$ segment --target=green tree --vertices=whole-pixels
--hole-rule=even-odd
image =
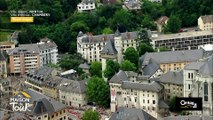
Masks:
[[[139,49],[139,56],[143,55],[147,52],[154,52],[154,50],[151,46],[144,43],[141,43],[139,46],[138,51]]]
[[[79,67],[80,63],[84,62],[83,61],[81,57],[76,55],[66,55],[66,56],[62,58],[59,62],[59,66],[63,69],[67,70],[71,69],[78,70],[78,65]]]
[[[114,31],[109,28],[104,28],[102,33],[105,34],[112,34],[113,32]]]
[[[144,17],[141,24],[142,24],[143,28],[147,28],[151,30],[156,30],[157,28],[156,24],[155,24],[153,19],[148,15],[144,15]]]
[[[165,33],[169,32],[173,33],[177,33],[180,29],[181,27],[181,20],[179,19],[180,18],[174,15],[172,15],[169,19],[167,24],[168,25],[164,26],[163,30]]]
[[[119,70],[120,67],[118,62],[112,60],[108,60],[106,64],[106,69],[104,71],[104,75],[108,80],[112,78]]]
[[[133,63],[137,66],[138,64],[138,60],[139,56],[137,51],[134,49],[136,48],[130,47],[128,48],[127,48],[124,54],[124,59],[127,60],[128,60]]]
[[[7,4],[6,0],[0,0],[0,10],[7,10]]]
[[[169,51],[169,49],[165,47],[161,47],[159,48],[160,52],[165,51]]]
[[[173,96],[170,101],[169,104],[169,110],[172,112],[181,112],[177,110],[176,99],[178,98],[175,96]]]
[[[85,120],[99,120],[99,113],[96,111],[90,110],[86,110],[83,114],[82,118],[80,119]]]
[[[100,62],[92,62],[90,68],[90,72],[91,76],[103,77],[102,76],[102,66]]]
[[[104,107],[109,107],[110,99],[110,88],[107,82],[106,82],[101,78],[95,76],[95,77],[90,78],[89,82],[88,83],[86,92],[88,101],[93,102],[94,102],[98,105]]]
[[[138,36],[137,41],[140,42],[144,43],[148,45],[150,45],[151,39],[150,40],[150,35],[148,33],[147,29],[141,28],[138,33]]]
[[[135,71],[136,69],[135,64],[130,62],[131,61],[125,60],[121,63],[121,70],[128,71]]]

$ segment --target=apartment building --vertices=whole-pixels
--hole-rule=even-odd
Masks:
[[[110,86],[111,100],[111,112],[113,112],[117,111],[119,107],[121,107],[136,108],[141,109],[148,113],[157,119],[160,119],[167,111],[168,113],[168,106],[164,101],[163,99],[164,93],[163,94],[164,89],[162,85],[157,82],[153,81],[153,82],[147,84],[141,83],[137,80],[137,76],[138,75],[133,72],[120,70],[120,71],[111,78],[109,82]]]
[[[148,0],[152,2],[160,3],[163,1],[161,0]]]
[[[185,67],[183,71],[184,81],[184,97],[200,97],[202,98],[203,110],[201,111],[197,111],[191,112],[195,115],[201,115],[199,114],[211,116],[213,115],[213,75],[213,55],[208,58],[208,59],[201,62],[194,62],[189,64]]]
[[[10,70],[10,73],[15,74],[24,74],[30,70],[35,70],[39,68],[40,68],[40,55],[38,46],[34,44],[21,44],[23,45],[19,45],[19,47],[17,47],[9,51]]]
[[[84,80],[82,81],[71,80],[67,79],[63,79],[61,83],[57,86],[57,89],[59,89],[59,98],[60,102],[61,102],[69,106],[76,107],[76,108],[80,108],[86,105],[87,105],[86,94],[86,84]]]
[[[77,8],[79,12],[86,11],[90,11],[95,9],[96,8],[95,4],[95,0],[82,0],[81,3],[80,2],[77,6]]]
[[[15,47],[15,43],[13,42],[0,42],[0,50],[3,50],[7,52],[8,53],[10,49],[14,49]]]
[[[7,59],[6,52],[1,50],[0,51],[0,78],[6,78],[7,76]]]
[[[201,30],[206,31],[204,30],[211,31],[213,30],[213,15],[206,15],[204,16],[200,16],[198,19],[198,28]]]
[[[173,34],[161,34],[163,35],[154,34],[152,35],[151,40],[152,40],[151,43],[155,49],[157,49],[161,47],[164,47],[170,50],[183,50],[194,49],[198,49],[199,44],[200,45],[209,44],[213,44],[213,35],[212,31],[193,31],[189,32],[185,32]]]
[[[90,34],[85,34],[81,32],[79,32],[77,39],[77,52],[82,55],[82,57],[90,63],[94,61],[98,61],[100,62],[102,61],[101,52],[106,45],[106,50],[106,53],[108,48],[110,52],[113,47],[114,51],[117,51],[118,55],[117,59],[119,59],[121,60],[123,55],[122,55],[128,47],[132,47],[136,48],[137,44],[136,40],[137,36],[137,33],[135,32],[130,32],[120,33],[118,30],[114,33],[116,34],[98,35],[94,35],[94,36]],[[106,44],[108,43],[106,42],[112,42],[107,44],[109,44],[107,47]]]
[[[58,60],[57,58],[58,54],[58,52],[57,45],[51,40],[47,38],[42,38],[44,39],[41,39],[39,43],[37,43],[40,53],[40,66],[43,66],[51,63],[52,64],[57,64]]]
[[[203,49],[200,49],[196,50],[190,50],[174,51],[158,52],[148,53],[148,52],[143,55],[139,58],[139,68],[142,73],[144,72],[145,68],[151,65],[152,66],[153,66],[151,70],[157,70],[158,66],[154,63],[157,63],[160,67],[161,70],[165,73],[169,71],[179,71],[183,69],[185,65],[191,62],[198,61],[206,57],[205,51]],[[152,61],[151,63],[150,65],[150,60]],[[150,70],[149,68],[148,70]],[[153,72],[154,74],[154,71]]]
[[[162,76],[158,79],[156,80],[163,84],[165,90],[163,91],[165,92],[164,95],[164,99],[168,101],[171,100],[172,97],[175,96],[179,97],[183,97],[183,71],[170,71],[164,74],[162,74]]]

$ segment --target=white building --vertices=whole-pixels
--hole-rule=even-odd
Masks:
[[[213,30],[213,15],[206,15],[204,16],[200,16],[198,19],[198,28],[201,30],[206,30],[210,31]]]
[[[163,93],[164,89],[162,85],[157,82],[153,81],[153,82],[147,84],[141,83],[137,80],[137,74],[133,72],[129,71],[121,71],[121,69],[118,73],[113,76],[110,80],[111,103],[111,112],[116,112],[119,107],[123,107],[136,108],[142,109],[154,117],[158,119],[162,117],[162,115],[166,113],[168,109],[168,105],[164,102],[163,97]]]
[[[161,0],[148,0],[152,2],[160,3],[163,1]]]
[[[96,8],[95,4],[95,0],[82,0],[82,2],[77,5],[77,8],[79,12],[86,11],[90,11],[95,9]]]
[[[212,56],[205,61],[201,62],[194,62],[187,65],[184,69],[184,97],[190,97],[188,96],[195,97],[201,97],[203,101],[202,100],[203,105],[203,109],[202,113],[200,112],[193,112],[193,114],[201,115],[199,114],[208,115],[213,115],[213,56]]]
[[[41,39],[39,43],[37,43],[40,53],[40,66],[42,66],[46,65],[50,63],[55,64],[57,64],[58,60],[57,58],[58,54],[58,52],[57,45],[55,44],[56,43],[47,38],[42,38],[44,39]]]

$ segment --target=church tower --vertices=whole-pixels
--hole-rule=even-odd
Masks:
[[[123,52],[122,37],[120,31],[117,29],[115,33],[114,40],[115,48],[117,51],[117,60],[120,65],[123,60]]]

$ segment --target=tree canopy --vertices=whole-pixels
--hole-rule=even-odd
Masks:
[[[88,101],[93,102],[94,102],[98,105],[102,107],[109,107],[110,99],[110,89],[108,83],[103,80],[102,78],[97,77],[94,77],[90,78],[90,79],[88,83],[86,92]]]
[[[153,47],[144,43],[141,43],[139,46],[138,50],[139,52],[139,56],[143,55],[147,52],[154,52],[154,49],[152,48]]]
[[[83,114],[82,118],[80,119],[85,120],[99,120],[99,113],[96,111],[90,110],[86,110]]]
[[[131,61],[125,60],[121,63],[121,68],[119,69],[126,71],[135,71],[137,69],[134,63],[129,62]]]
[[[106,64],[106,69],[104,71],[104,75],[108,80],[112,78],[119,70],[120,66],[118,62],[112,60],[108,60]]]
[[[131,47],[127,48],[124,54],[124,59],[127,60],[128,60],[133,63],[137,66],[138,64],[138,60],[139,56],[138,53],[135,48]]]
[[[180,30],[181,26],[181,20],[179,19],[180,18],[174,15],[172,15],[169,19],[167,24],[165,25],[163,29],[164,33],[169,33],[167,32],[176,33]]]
[[[90,72],[91,76],[103,77],[102,76],[102,64],[99,62],[92,62],[90,68]]]

